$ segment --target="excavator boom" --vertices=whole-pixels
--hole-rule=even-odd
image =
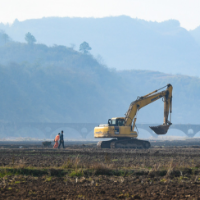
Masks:
[[[168,84],[166,90],[159,92],[157,92],[161,89],[157,90],[156,90],[144,96],[140,97],[135,101],[133,101],[130,105],[125,117],[125,126],[130,126],[132,123],[133,121],[133,129],[135,126],[136,119],[135,117],[138,111],[145,106],[161,98],[163,98],[164,104],[164,120],[163,125],[153,127],[149,127],[157,134],[166,134],[168,130],[170,125],[172,124],[168,119],[169,111],[172,112],[171,108],[172,102],[172,88],[171,84]]]

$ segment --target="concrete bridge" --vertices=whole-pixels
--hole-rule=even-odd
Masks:
[[[25,128],[28,130],[35,129],[33,130],[38,130],[43,133],[43,134],[47,139],[53,133],[57,130],[61,130],[62,129],[69,128],[79,133],[82,137],[82,138],[86,138],[87,135],[92,132],[95,126],[98,126],[98,123],[14,123],[8,122],[10,123],[4,123],[0,122],[0,137],[10,137],[14,136],[16,132],[21,130]],[[200,125],[196,124],[174,124],[170,126],[170,129],[175,129],[181,131],[188,137],[194,137],[200,130]],[[157,135],[148,127],[151,126],[156,126],[159,124],[136,124],[138,129],[142,129],[146,131],[152,135],[153,137],[157,137]]]

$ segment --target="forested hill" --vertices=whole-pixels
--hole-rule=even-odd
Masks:
[[[106,123],[108,118],[119,116],[124,116],[131,102],[139,96],[144,95],[169,83],[173,85],[173,108],[172,123],[199,123],[200,111],[200,79],[196,77],[166,74],[158,72],[150,71],[133,70],[127,71],[116,71],[98,63],[96,59],[91,55],[78,52],[64,46],[57,45],[50,47],[44,45],[36,44],[29,45],[22,43],[8,42],[0,47],[0,80],[1,84],[0,91],[1,96],[0,101],[0,121],[13,122],[89,122]],[[138,115],[138,122],[153,123],[162,123],[163,119],[163,102],[160,100],[141,109]]]
[[[149,70],[160,71],[166,73],[200,76],[200,72],[199,68],[200,64],[200,45],[197,41],[200,36],[199,31],[188,31],[180,26],[179,22],[175,20],[171,20],[160,23],[135,19],[125,16],[121,16],[117,17],[109,17],[96,19],[94,18],[71,18],[67,17],[63,18],[54,17],[28,20],[20,22],[17,20],[11,25],[0,24],[0,29],[4,30],[13,40],[17,41],[24,42],[24,37],[27,32],[31,32],[36,37],[37,43],[42,43],[53,46],[54,44],[58,44],[67,46],[71,46],[78,50],[80,44],[84,41],[88,42],[92,48],[91,52],[94,56],[101,55],[104,61],[110,68],[114,68],[122,70],[126,69],[143,70]]]

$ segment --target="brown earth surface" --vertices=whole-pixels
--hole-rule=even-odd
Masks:
[[[40,145],[34,145],[12,146],[0,144],[0,199],[200,199],[200,146],[196,145],[177,146],[155,145],[151,148],[147,150],[127,149],[97,149],[93,143],[87,143],[85,144],[78,144],[68,145],[64,150],[60,149],[44,148]]]

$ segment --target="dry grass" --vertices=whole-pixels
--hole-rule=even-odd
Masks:
[[[114,169],[114,168],[113,164],[108,165],[110,164],[99,163],[101,162],[95,162],[97,163],[92,163],[89,168],[89,169],[96,170],[109,170]]]
[[[73,168],[78,169],[79,168],[83,168],[83,165],[81,163],[81,159],[80,161],[79,154],[75,159],[71,158],[68,158],[66,162],[60,167],[63,169],[69,169]]]
[[[170,176],[172,173],[174,168],[173,165],[173,159],[172,159],[169,164],[166,176]]]

